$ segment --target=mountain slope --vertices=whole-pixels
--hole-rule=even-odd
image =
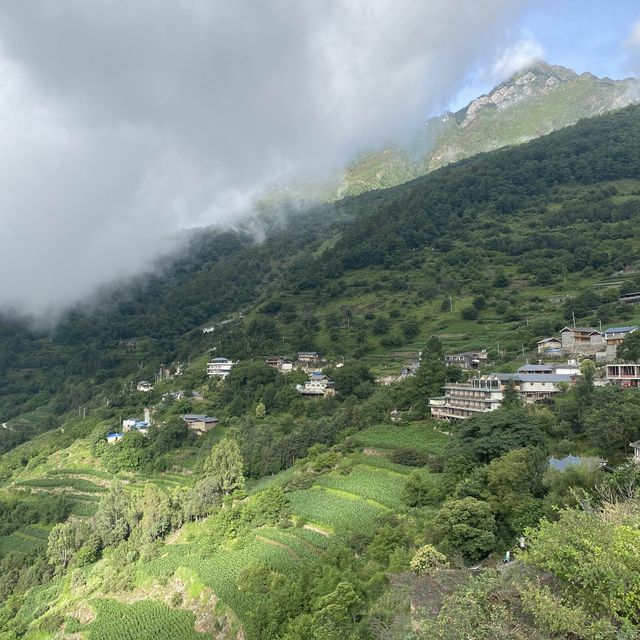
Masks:
[[[589,73],[578,74],[564,67],[538,62],[495,87],[489,94],[481,96],[456,113],[448,112],[439,117],[430,119],[409,145],[373,151],[364,155],[348,167],[339,183],[325,187],[325,198],[331,199],[397,185],[451,163],[479,153],[525,142],[574,124],[580,120],[624,107],[640,99],[640,82],[635,79],[615,80],[597,77]]]

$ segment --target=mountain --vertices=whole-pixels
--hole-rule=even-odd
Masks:
[[[0,638],[105,638],[293,640],[461,637],[488,638],[635,637],[638,627],[638,507],[634,492],[640,477],[627,462],[629,442],[640,439],[640,396],[635,389],[597,388],[584,381],[541,406],[511,405],[463,423],[436,423],[428,417],[428,399],[465,374],[443,365],[443,353],[486,348],[490,371],[514,371],[527,359],[537,359],[536,341],[557,332],[574,317],[582,325],[640,325],[640,307],[618,301],[620,291],[640,289],[640,106],[630,106],[521,145],[468,158],[398,186],[292,212],[268,227],[259,242],[248,233],[201,230],[175,259],[149,275],[69,311],[54,330],[40,332],[17,318],[0,320]],[[304,400],[295,388],[308,377],[302,372],[282,374],[265,364],[265,355],[290,357],[310,349],[321,352],[337,395]],[[561,475],[548,470],[547,458],[568,455],[606,457],[614,473],[589,468]],[[374,384],[374,376],[398,374],[419,349],[423,356],[417,374],[389,386]],[[206,376],[206,361],[215,354],[239,361],[224,382]],[[220,420],[213,429],[197,437],[180,416],[205,413]],[[155,423],[109,444],[106,435],[147,414]],[[499,563],[526,530],[527,562]],[[156,381],[150,393],[135,390],[139,380]]]
[[[427,121],[423,130],[416,133],[409,144],[376,150],[366,153],[347,167],[342,176],[332,184],[314,185],[312,189],[307,183],[302,187],[308,194],[311,189],[315,196],[330,200],[363,192],[397,185],[459,160],[484,152],[529,141],[573,124],[580,120],[621,108],[640,100],[640,81],[633,78],[618,80],[597,77],[589,73],[578,74],[564,67],[537,62],[497,86],[489,93],[479,97],[457,112],[448,112]]]

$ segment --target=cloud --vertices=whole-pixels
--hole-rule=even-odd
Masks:
[[[623,44],[628,57],[628,64],[634,74],[640,75],[640,18],[634,25],[629,35]]]
[[[515,42],[505,47],[498,53],[497,57],[486,75],[488,80],[494,84],[505,81],[510,78],[516,73],[529,66],[533,63],[544,59],[545,55],[544,47],[529,33],[525,33]]]
[[[147,269],[156,255],[171,248],[173,232],[182,228],[232,222],[246,211],[257,194],[274,180],[319,173],[344,162],[363,149],[382,144],[416,128],[456,93],[470,67],[485,58],[527,4],[526,0],[482,0],[472,3],[412,0],[276,0],[264,1],[183,0],[175,2],[100,0],[88,3],[84,0],[34,0],[0,5],[0,246],[0,305],[37,313],[77,301],[103,283]],[[527,47],[516,47],[508,57],[521,59]]]

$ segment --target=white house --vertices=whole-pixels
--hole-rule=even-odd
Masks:
[[[630,443],[630,447],[634,450],[634,455],[633,459],[636,463],[640,464],[640,440]]]
[[[146,381],[141,381],[137,383],[137,390],[143,392],[149,392],[153,390],[153,386],[150,382]]]
[[[206,372],[208,376],[212,376],[224,378],[229,374],[231,370],[237,363],[223,357],[218,357],[207,363],[207,368]]]
[[[123,439],[124,435],[121,433],[112,432],[107,434],[106,439],[107,443],[110,444],[114,444],[118,442]]]
[[[302,385],[296,385],[296,389],[301,395],[314,397],[335,395],[335,389],[334,384],[329,377],[319,372],[310,373],[309,379]]]
[[[123,432],[126,432],[132,429],[138,420],[135,418],[127,418],[122,421],[122,424]]]

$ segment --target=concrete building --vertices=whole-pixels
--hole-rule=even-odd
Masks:
[[[143,392],[150,392],[153,390],[153,386],[150,382],[146,381],[141,381],[137,383],[137,390]]]
[[[207,363],[207,368],[206,372],[208,376],[224,378],[229,374],[231,370],[237,363],[223,357],[218,357]]]
[[[626,388],[640,388],[640,364],[607,364],[606,378],[610,385],[611,384]]]
[[[106,439],[107,443],[110,444],[114,444],[122,440],[124,436],[123,435],[122,433],[112,432],[107,434]]]
[[[576,375],[550,373],[512,373],[496,373],[476,377],[465,383],[448,384],[444,388],[444,396],[429,399],[431,415],[435,418],[447,420],[472,418],[476,415],[496,410],[501,406],[507,386],[511,381],[523,404],[532,404],[541,400],[550,398],[562,391],[562,385],[571,385],[575,381]]]
[[[632,448],[634,452],[633,457],[634,462],[640,464],[640,440],[630,443],[630,447]]]
[[[327,376],[319,372],[310,373],[309,379],[302,385],[300,384],[296,385],[296,389],[301,395],[309,397],[326,397],[335,395],[335,387],[333,381]]]

